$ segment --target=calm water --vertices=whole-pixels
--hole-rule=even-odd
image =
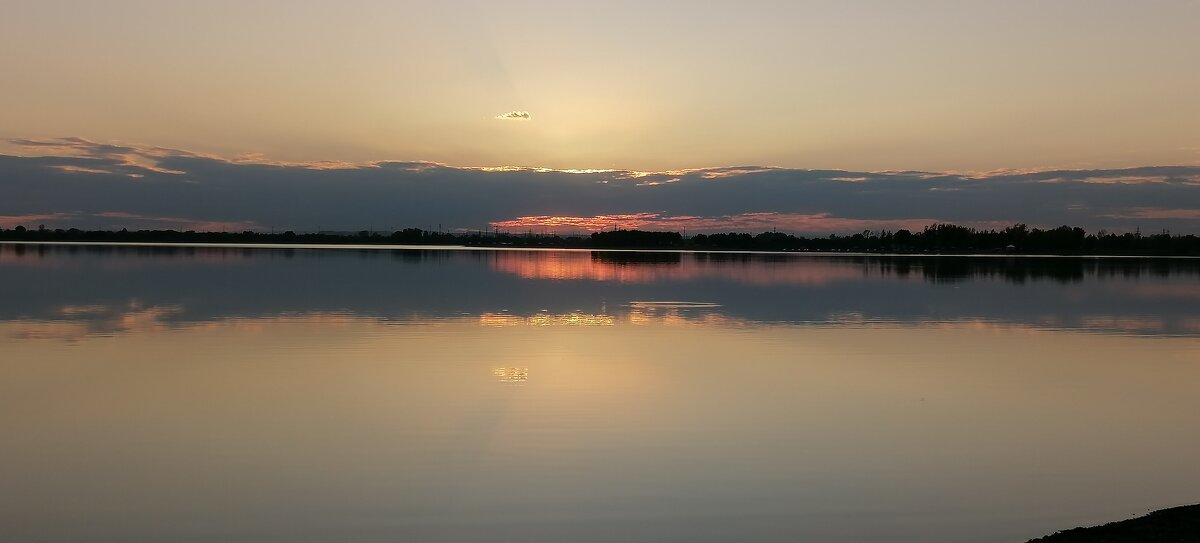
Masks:
[[[1185,260],[819,257],[773,255],[411,250],[59,247],[0,245],[0,538],[7,541],[166,542],[378,541],[513,542],[745,541],[1018,542],[1062,528],[1114,520],[1200,497],[1200,262]]]

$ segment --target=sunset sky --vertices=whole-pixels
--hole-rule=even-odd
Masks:
[[[54,225],[90,227],[183,225],[297,229],[425,226],[441,222],[452,228],[545,226],[549,217],[584,231],[615,216],[653,218],[634,227],[821,231],[908,226],[939,219],[986,225],[1018,221],[1047,226],[1065,223],[1118,230],[1149,226],[1200,231],[1200,0],[1112,1],[480,2],[136,2],[105,2],[7,1],[0,23],[0,227],[39,221]],[[471,183],[512,188],[520,203],[470,201]],[[259,197],[267,193],[313,204],[289,214]],[[745,183],[713,203],[705,182]],[[929,191],[980,192],[986,196],[930,197]],[[845,188],[854,180],[870,182],[871,191]],[[547,170],[616,170],[570,174]],[[593,185],[642,187],[604,191]]]

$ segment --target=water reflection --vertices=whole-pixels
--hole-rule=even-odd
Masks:
[[[1200,404],[1194,385],[1200,377],[1200,276],[1193,261],[1078,259],[898,259],[838,256],[337,249],[0,247],[0,434],[8,438],[0,471],[0,527],[18,541],[495,541],[617,542],[822,541],[895,542],[1022,541],[1067,526],[1101,523],[1150,508],[1196,500],[1200,438],[1192,431]]]
[[[182,323],[83,338],[68,347],[54,341],[0,340],[1,430],[7,439],[1,471],[0,524],[14,541],[489,541],[501,532],[506,540],[608,542],[836,541],[926,543],[1023,541],[1069,525],[1092,524],[1195,499],[1200,439],[1191,429],[1200,406],[1197,339],[1065,333],[973,322],[857,326],[695,325],[723,308],[643,304],[626,316],[659,315],[611,326],[483,326],[473,317],[430,319],[408,327],[375,317],[313,314]],[[91,309],[60,315],[75,320],[102,313]]]
[[[493,374],[499,382],[514,383],[518,383],[528,381],[529,372],[528,368],[520,367],[502,367],[493,369]]]
[[[485,313],[480,316],[479,321],[483,326],[515,326],[519,325],[540,326],[611,326],[615,324],[615,319],[612,315],[590,314],[579,312],[574,312],[563,314],[550,314],[543,311],[533,315],[527,316],[514,315],[506,313]]]
[[[1151,335],[1194,335],[1200,333],[1195,302],[1200,296],[1200,261],[1189,259],[1136,259],[819,256],[780,254],[410,250],[193,247],[50,246],[0,244],[0,320],[25,322],[24,337],[76,337],[81,334],[110,334],[226,319],[272,318],[282,315],[354,315],[398,323],[467,317],[486,325],[609,325],[658,318],[679,322],[786,324],[920,324],[935,322],[987,322],[995,325]],[[670,300],[689,300],[713,305],[706,307],[667,307]]]
[[[865,269],[856,262],[831,259],[810,259],[802,266],[794,266],[797,258],[792,256],[684,253],[618,252],[610,251],[541,253],[514,252],[497,252],[492,260],[494,269],[526,279],[609,281],[623,283],[647,283],[673,281],[719,280],[758,285],[820,285],[835,281],[857,280],[875,271],[869,267]]]

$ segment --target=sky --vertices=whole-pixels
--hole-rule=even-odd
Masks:
[[[710,228],[762,226],[742,215],[783,214],[864,222],[767,221],[784,229],[823,231],[934,220],[1071,224],[1122,230],[1148,226],[1200,231],[1200,197],[1195,196],[1200,152],[1200,0],[1004,2],[939,1],[649,2],[248,2],[6,1],[0,25],[0,227],[37,216],[58,225],[96,226],[104,213],[233,226],[358,229],[363,226],[546,227],[544,217],[565,218],[572,228],[593,228],[601,216],[699,217]],[[1052,188],[1006,186],[1007,201],[922,197],[932,191],[969,192],[1025,173],[1075,181]],[[524,203],[458,205],[468,185],[464,177],[510,188]],[[262,192],[340,205],[282,216],[277,206],[247,207],[239,202]],[[606,175],[614,186],[683,178],[672,190],[642,188],[585,200],[577,184],[601,184]],[[904,195],[889,210],[838,182],[812,179],[862,178]],[[676,172],[721,172],[727,206],[705,203],[706,186]],[[413,175],[380,164],[429,164],[417,174],[441,180],[411,206]],[[84,204],[66,193],[83,179],[125,187],[95,194]],[[202,202],[177,202],[163,184],[199,185]],[[382,184],[379,191],[347,187],[346,177]]]

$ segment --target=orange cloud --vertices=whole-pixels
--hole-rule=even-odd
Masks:
[[[588,217],[560,216],[528,216],[492,223],[492,227],[516,230],[535,229],[557,232],[566,232],[582,230],[593,232],[615,229],[639,229],[702,232],[729,231],[755,231],[778,230],[798,232],[839,232],[888,229],[893,230],[903,229],[918,230],[940,221],[928,218],[898,219],[862,219],[835,217],[828,213],[803,214],[770,212],[757,212],[716,217],[688,216],[664,216],[657,213],[643,213],[600,215]],[[997,224],[1007,225],[1011,223],[1002,221]]]

